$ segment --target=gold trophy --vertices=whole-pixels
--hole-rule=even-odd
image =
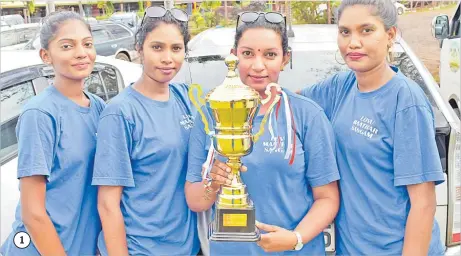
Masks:
[[[251,242],[258,241],[260,237],[259,231],[256,227],[255,210],[253,203],[248,196],[247,190],[240,177],[240,171],[242,164],[240,158],[251,153],[254,144],[264,132],[264,126],[271,111],[280,99],[280,87],[276,84],[271,84],[265,89],[266,99],[261,99],[259,94],[252,88],[243,84],[235,71],[239,59],[234,55],[230,55],[224,60],[228,68],[228,73],[223,83],[209,92],[203,100],[201,87],[196,84],[191,85],[189,91],[190,99],[201,115],[206,133],[210,136],[215,150],[221,155],[228,159],[226,163],[232,170],[233,178],[231,185],[222,185],[217,197],[215,217],[209,228],[209,239],[216,241],[230,241]],[[252,134],[252,127],[253,119],[258,112],[260,106],[270,101],[272,97],[271,87],[275,87],[275,98],[266,112],[261,122],[259,132]],[[205,106],[213,121],[213,126],[211,130],[201,107]],[[198,99],[196,100],[193,93],[196,88],[198,92]]]

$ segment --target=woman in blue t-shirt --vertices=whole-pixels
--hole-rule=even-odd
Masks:
[[[259,242],[210,242],[209,251],[211,255],[263,255],[270,252],[279,252],[279,255],[325,255],[325,249],[323,231],[333,220],[338,210],[339,196],[336,181],[340,179],[334,154],[335,148],[333,131],[322,109],[312,101],[283,89],[282,98],[275,109],[271,112],[264,132],[259,141],[255,143],[252,153],[242,158],[242,162],[249,170],[240,174],[247,187],[249,196],[254,202],[258,228],[264,232]],[[247,12],[239,16],[233,52],[239,59],[238,68],[242,82],[256,90],[262,97],[266,97],[264,92],[269,83],[277,83],[281,71],[289,60],[288,41],[284,17],[277,13],[265,13]],[[210,150],[210,139],[205,133],[203,120],[197,115],[190,139],[186,191],[187,201],[191,209],[197,212],[203,212],[211,208],[216,199],[217,189],[224,184],[230,184],[232,178],[229,174],[229,167],[222,162],[222,158],[214,160],[210,173],[211,185],[207,179],[202,179],[202,165],[205,161]],[[273,97],[267,104],[262,105],[253,122],[253,134],[258,130],[263,116],[274,99]],[[199,224],[199,232],[206,234],[207,222]],[[207,241],[204,237],[202,243],[204,252],[208,254]]]
[[[189,34],[188,29],[188,17],[186,13],[178,9],[167,10],[162,7],[150,7],[146,11],[141,25],[136,35],[136,47],[140,55],[144,70],[138,81],[126,88],[108,104],[100,119],[93,180],[93,185],[99,185],[98,208],[101,218],[103,230],[99,237],[98,247],[102,255],[196,255],[200,248],[196,230],[196,215],[187,206],[184,192],[187,158],[187,151],[193,112],[188,96],[187,86],[183,84],[174,84],[170,82],[180,69],[184,61]]]
[[[336,221],[337,255],[443,255],[444,247],[441,242],[439,228],[434,218],[436,207],[435,185],[444,181],[444,177],[435,140],[434,116],[431,105],[420,87],[389,64],[386,58],[396,36],[397,13],[391,0],[343,0],[338,10],[338,45],[340,53],[351,71],[337,74],[322,82],[302,90],[301,94],[314,100],[323,107],[334,128],[337,142],[337,159],[341,177],[340,187],[341,197],[341,205]]]
[[[97,189],[91,186],[91,181],[96,143],[96,134],[99,117],[105,105],[102,99],[90,93],[83,91],[85,79],[92,73],[96,55],[90,28],[79,14],[69,11],[53,13],[44,18],[40,31],[41,48],[39,54],[44,63],[52,67],[54,72],[53,84],[28,101],[20,115],[16,129],[18,141],[18,175],[20,186],[20,201],[16,210],[16,219],[13,225],[13,231],[0,250],[0,254],[5,256],[26,255],[97,255],[97,239],[101,226],[97,210]],[[27,91],[18,91],[16,98],[20,98]]]

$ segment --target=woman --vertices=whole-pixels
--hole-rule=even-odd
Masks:
[[[336,222],[337,254],[345,255],[442,255],[444,250],[438,226],[434,218],[436,208],[435,185],[444,181],[442,170],[435,141],[434,117],[431,106],[421,88],[413,81],[404,76],[397,68],[391,67],[386,58],[395,38],[397,14],[393,3],[389,0],[344,0],[339,8],[338,33],[338,48],[351,71],[337,74],[325,81],[303,90],[301,94],[314,100],[322,106],[333,125],[337,141],[337,160],[342,179],[340,183],[341,203]]]
[[[92,73],[96,54],[90,29],[81,16],[75,13],[66,11],[51,14],[44,19],[40,32],[41,46],[40,55],[44,63],[53,67],[55,76],[53,84],[28,102],[24,108],[17,125],[18,148],[18,177],[20,181],[20,198],[12,233],[1,249],[1,255],[96,255],[97,237],[101,229],[97,208],[97,190],[91,185],[96,139],[97,124],[105,103],[98,97],[83,91],[85,79]],[[14,237],[17,232],[27,232],[33,242],[26,249],[17,249]]]
[[[259,142],[255,144],[251,154],[241,159],[248,170],[242,174],[243,182],[247,185],[249,196],[254,201],[258,228],[265,232],[258,243],[210,242],[210,255],[259,255],[271,252],[279,252],[283,255],[325,255],[323,231],[333,220],[337,212],[339,204],[339,196],[336,182],[339,178],[334,152],[335,148],[332,128],[321,108],[316,103],[283,89],[283,97],[277,110],[272,111],[269,123]],[[277,13],[260,13],[248,12],[239,16],[233,52],[239,59],[238,68],[242,82],[256,90],[262,97],[266,97],[264,92],[268,84],[277,82],[281,71],[289,60],[288,41],[284,17]],[[206,160],[210,143],[205,133],[203,121],[197,116],[191,134],[186,187],[185,187],[188,205],[193,211],[202,212],[211,208],[216,199],[217,191],[221,185],[231,183],[232,177],[229,173],[230,168],[219,160],[215,160],[210,173],[211,183],[209,187],[203,187],[207,180],[202,180],[202,165]],[[253,127],[259,128],[263,115],[274,98],[261,107],[258,114],[254,119]]]
[[[136,45],[143,64],[143,72],[138,81],[128,87],[113,99],[102,114],[99,125],[93,184],[99,186],[98,199],[98,208],[102,223],[103,231],[99,236],[98,247],[102,255],[195,255],[199,250],[199,243],[196,233],[196,216],[187,206],[184,193],[184,186],[186,173],[187,145],[192,124],[191,118],[193,114],[188,96],[188,87],[183,84],[172,84],[171,81],[180,69],[185,57],[187,43],[189,39],[187,13],[177,9],[167,10],[162,7],[149,7],[145,13],[145,17],[136,35]]]

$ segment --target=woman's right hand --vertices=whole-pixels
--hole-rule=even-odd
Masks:
[[[212,180],[211,185],[211,186],[213,190],[217,190],[219,189],[221,185],[231,185],[233,176],[231,172],[231,168],[229,166],[222,162],[217,159],[215,159],[211,170],[209,175]]]

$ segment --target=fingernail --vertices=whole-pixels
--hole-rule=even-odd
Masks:
[[[231,168],[227,168],[226,170],[227,172],[231,172]]]
[[[232,180],[233,178],[233,174],[229,174],[228,177],[228,178]]]
[[[231,185],[231,181],[229,180],[227,180],[226,183],[227,185]]]

